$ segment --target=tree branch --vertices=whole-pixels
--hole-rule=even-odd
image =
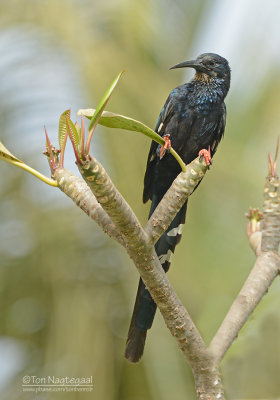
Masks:
[[[280,240],[280,201],[279,178],[275,176],[267,176],[264,191],[263,218],[263,226],[261,238],[261,251],[249,276],[239,294],[234,302],[211,343],[209,348],[213,355],[220,361],[255,308],[262,298],[267,292],[270,286],[280,271],[280,257],[278,253],[278,249]],[[258,243],[254,248],[258,249]]]
[[[186,172],[181,172],[174,181],[172,185],[163,198],[150,218],[145,228],[145,232],[147,233],[150,243],[154,244],[161,237],[172,221],[187,199],[204,176],[208,168],[204,159],[201,162],[198,157],[186,166]]]
[[[137,218],[131,208],[116,188],[102,165],[94,158],[92,156],[81,165],[77,164],[82,176],[99,203],[109,216],[123,236],[129,241],[138,239],[138,241],[146,242],[146,234]]]
[[[126,248],[128,253],[133,260],[140,273],[143,280],[157,304],[162,313],[169,328],[180,343],[182,349],[198,346],[200,348],[206,348],[188,313],[184,308],[171,286],[155,252],[153,244],[149,242],[148,237],[144,231],[132,210],[115,187],[102,165],[96,160],[92,158],[79,167],[83,177],[102,206],[121,231],[124,236],[129,238]],[[196,348],[193,354],[197,354],[198,348]],[[179,211],[180,205],[177,205],[178,209],[175,212]],[[187,192],[183,188],[182,192]]]
[[[180,348],[190,363],[195,377],[197,391],[199,394],[198,399],[207,399],[206,394],[213,393],[213,399],[219,398],[223,400],[223,392],[218,369],[201,336],[190,316],[187,310],[183,305],[173,289],[164,272],[156,254],[154,249],[149,245],[139,251],[133,252],[128,249],[129,254],[133,260],[142,278],[158,307],[164,319],[166,325],[177,342]]]
[[[245,323],[260,301],[267,292],[274,279],[275,279],[279,272],[280,264],[280,256],[271,252],[266,252],[259,256],[251,272],[244,285],[230,309],[214,338],[211,343],[209,349],[219,362],[223,357]]]
[[[60,168],[55,170],[54,176],[58,183],[58,187],[69,197],[72,199],[75,204],[79,207],[92,219],[101,227],[103,231],[122,245],[125,246],[124,238],[111,219],[98,202],[86,183],[81,179],[77,177],[73,174],[64,168]]]

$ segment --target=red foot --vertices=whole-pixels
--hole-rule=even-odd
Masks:
[[[204,149],[200,150],[198,155],[201,161],[203,157],[204,158],[208,167],[211,165],[212,165],[211,152],[210,147],[209,145],[208,150]]]
[[[170,135],[171,134],[167,134],[163,136],[163,138],[165,142],[165,144],[161,146],[160,153],[160,158],[161,160],[164,156],[166,152],[166,151],[170,150],[171,146],[171,140],[169,139]]]

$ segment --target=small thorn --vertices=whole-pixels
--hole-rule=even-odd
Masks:
[[[46,137],[47,145],[49,152],[49,162],[51,170],[52,174],[53,173],[57,166],[56,165],[52,149],[52,147],[45,125],[44,128]]]
[[[268,155],[268,163],[269,175],[270,177],[274,177],[276,176],[275,165],[275,164],[270,153]]]
[[[275,175],[276,177],[277,161],[278,157],[279,145],[279,135],[277,138],[275,153],[274,160],[274,169]]]

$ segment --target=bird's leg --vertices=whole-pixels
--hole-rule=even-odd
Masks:
[[[210,146],[209,145],[208,150],[204,149],[200,150],[198,155],[201,161],[203,157],[204,158],[208,167],[211,165],[212,165],[211,152]]]
[[[167,134],[163,136],[163,138],[165,142],[165,144],[161,146],[160,153],[160,158],[161,160],[164,156],[166,152],[170,150],[171,146],[170,134]]]

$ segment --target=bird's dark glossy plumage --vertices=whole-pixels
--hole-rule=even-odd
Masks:
[[[200,150],[210,148],[212,157],[224,133],[226,118],[226,107],[224,101],[230,86],[230,68],[226,59],[214,53],[206,53],[197,57],[197,59],[180,63],[170,69],[189,67],[195,68],[195,76],[191,81],[173,89],[165,102],[158,119],[155,130],[160,136],[170,135],[171,144],[187,165],[197,157]],[[143,201],[147,202],[150,198],[152,202],[149,217],[151,215],[168,189],[180,171],[180,167],[176,160],[168,153],[160,160],[160,147],[156,142],[152,142],[148,157],[144,183]],[[132,362],[136,362],[142,357],[147,330],[151,327],[157,307],[141,279],[140,280],[134,310],[128,336],[125,357]],[[170,265],[169,259],[181,237],[182,227],[184,223],[187,206],[186,202],[167,230],[155,245],[155,249],[163,268],[166,272]]]

